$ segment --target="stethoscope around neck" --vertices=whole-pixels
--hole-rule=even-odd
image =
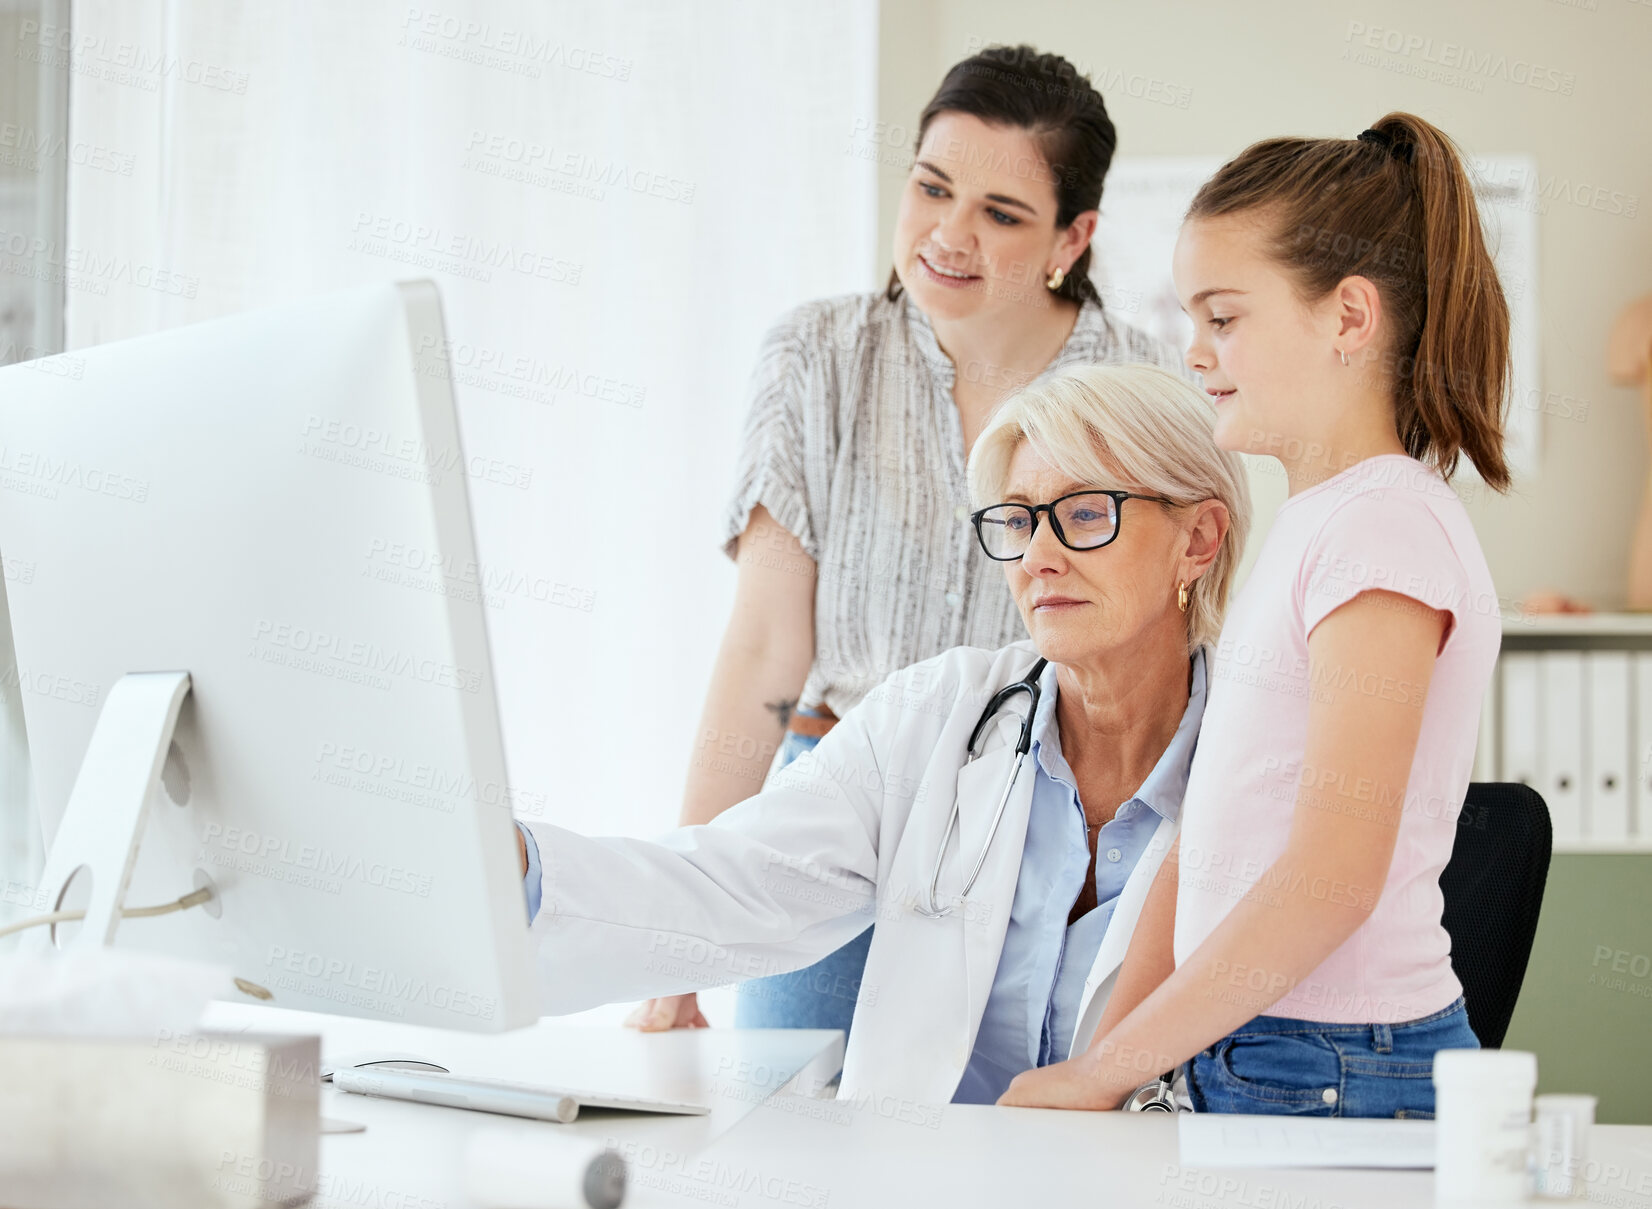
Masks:
[[[1039,681],[1048,661],[1041,657],[1022,679],[1004,687],[992,697],[976,723],[967,748],[965,767],[980,754],[976,750],[977,743],[1001,709],[1019,693],[1026,692],[1028,700],[1015,750],[1016,755],[980,851],[958,897],[960,902],[969,895],[982,869],[1023,764],[1031,746],[1033,724],[1041,696]],[[952,914],[956,906],[936,907],[940,877],[946,849],[959,820],[959,804],[956,793],[949,817],[934,858],[932,874],[924,901],[914,904],[915,910],[922,915],[937,918]]]

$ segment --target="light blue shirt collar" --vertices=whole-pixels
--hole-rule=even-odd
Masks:
[[[1040,677],[1040,704],[1032,728],[1038,753],[1022,859],[1000,957],[972,1054],[953,1099],[963,1103],[993,1103],[1019,1072],[1069,1056],[1086,990],[1086,981],[1121,895],[1162,821],[1178,817],[1206,698],[1206,655],[1202,650],[1192,654],[1189,700],[1175,735],[1135,795],[1096,831],[1095,908],[1069,924],[1067,919],[1092,864],[1084,808],[1062,753],[1056,715],[1056,669],[1050,668]]]
[[[1207,692],[1205,648],[1196,649],[1190,660],[1192,677],[1188,702],[1174,736],[1151,771],[1131,799],[1120,807],[1121,814],[1133,803],[1140,803],[1162,818],[1173,821],[1178,817],[1202,720]],[[1062,753],[1056,707],[1059,692],[1056,665],[1051,662],[1040,676],[1041,699],[1033,723],[1033,753],[1046,774],[1076,789],[1076,779]]]

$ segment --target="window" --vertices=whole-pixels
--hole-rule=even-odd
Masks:
[[[0,0],[0,365],[63,351],[64,281],[55,257],[34,252],[39,246],[62,248],[66,222],[65,189],[70,150],[67,125],[68,71],[66,54],[57,59],[42,51],[41,29],[68,27],[68,0]],[[30,807],[27,751],[21,707],[22,688],[13,650],[5,591],[6,583],[29,572],[17,560],[8,558],[0,536],[0,768],[0,922],[34,912],[34,886],[42,861],[40,832]]]

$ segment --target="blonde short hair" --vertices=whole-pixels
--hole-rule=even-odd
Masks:
[[[1047,462],[1079,482],[1115,487],[1119,476],[1145,492],[1164,496],[1182,506],[1214,499],[1225,505],[1231,520],[1221,548],[1204,575],[1191,586],[1188,612],[1189,652],[1217,638],[1250,526],[1251,506],[1246,472],[1238,454],[1219,449],[1213,440],[1214,410],[1200,390],[1175,374],[1148,364],[1080,366],[1042,378],[1005,401],[979,436],[968,460],[969,487],[977,508],[1001,500],[1013,454],[1024,440]]]

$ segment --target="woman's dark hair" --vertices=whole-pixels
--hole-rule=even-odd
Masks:
[[[1041,54],[1030,46],[991,46],[952,67],[920,116],[914,151],[921,149],[925,133],[935,117],[948,112],[970,114],[989,124],[1025,129],[1038,144],[1055,186],[1058,206],[1054,225],[1065,229],[1078,214],[1099,207],[1104,180],[1116,148],[1116,134],[1102,97],[1072,63],[1056,54]],[[1076,302],[1101,300],[1088,275],[1092,250],[1087,246],[1053,295]],[[902,292],[898,277],[893,271],[885,293],[892,302]]]
[[[1444,132],[1415,115],[1395,111],[1355,139],[1273,139],[1254,144],[1220,169],[1197,193],[1187,215],[1192,220],[1256,210],[1267,232],[1267,253],[1292,273],[1300,298],[1317,302],[1349,276],[1364,276],[1376,285],[1393,329],[1386,353],[1392,370],[1396,431],[1408,453],[1449,477],[1465,455],[1488,485],[1501,492],[1510,485],[1501,417],[1509,379],[1509,316],[1504,294],[1482,232],[1473,191],[1456,146]]]

